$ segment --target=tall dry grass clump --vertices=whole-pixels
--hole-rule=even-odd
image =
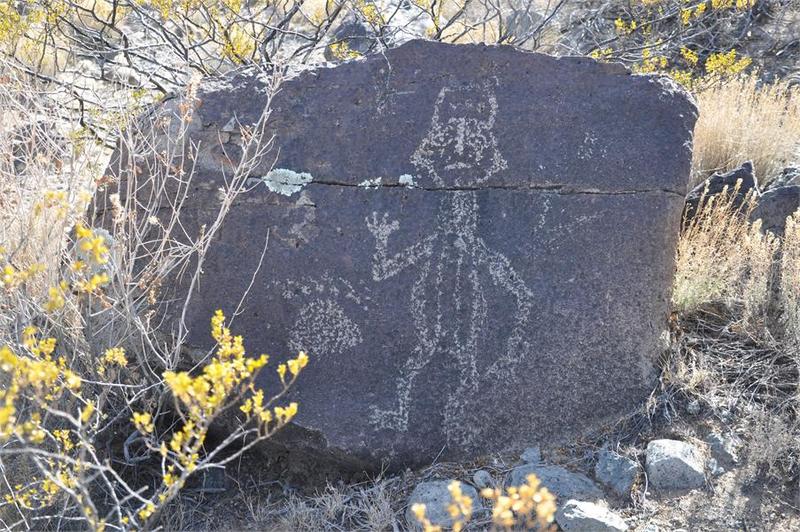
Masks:
[[[693,171],[694,179],[698,181],[712,172],[732,170],[748,159],[753,162],[756,175],[763,184],[778,175],[783,168],[800,160],[800,91],[783,81],[767,84],[760,82],[756,72],[747,76],[712,85],[698,92],[696,96],[700,112],[694,136]]]
[[[780,299],[782,312],[781,319],[784,329],[784,337],[786,345],[794,355],[800,354],[800,214],[796,214],[787,220],[782,246],[780,282]]]
[[[760,222],[749,223],[748,218],[754,206],[754,197],[750,193],[742,204],[736,200],[736,194],[727,191],[703,201],[697,213],[686,225],[679,241],[677,252],[677,268],[673,299],[674,305],[679,312],[688,313],[710,303],[720,303],[739,312],[747,323],[754,324],[763,318],[769,300],[769,285],[775,253],[778,247],[778,240],[771,233],[762,234]]]

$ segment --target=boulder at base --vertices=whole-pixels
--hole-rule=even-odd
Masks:
[[[303,73],[284,83],[274,99],[268,130],[275,135],[273,152],[249,175],[252,188],[235,203],[210,251],[187,318],[190,345],[210,348],[209,319],[217,307],[231,316],[245,293],[233,330],[245,338],[249,353],[269,352],[274,362],[306,350],[312,360],[289,395],[301,405],[293,426],[280,440],[368,468],[410,466],[441,459],[459,459],[571,437],[632,409],[650,393],[667,319],[680,217],[688,182],[695,107],[685,92],[659,77],[632,75],[622,67],[582,58],[556,58],[500,47],[412,41],[381,55]],[[255,123],[267,102],[267,90],[258,75],[241,74],[202,81],[197,88],[191,140],[201,147],[182,229],[193,235],[212,223],[219,205],[218,190],[231,170],[221,171],[241,140],[230,125]],[[260,382],[268,394],[277,389],[269,368]],[[161,113],[177,113],[186,106],[177,99],[164,105]],[[260,273],[253,275],[269,235]],[[171,286],[186,289],[187,278]]]

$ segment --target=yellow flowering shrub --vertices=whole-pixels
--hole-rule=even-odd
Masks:
[[[90,198],[79,179],[69,179],[76,166],[42,165],[47,171],[62,172],[64,187],[31,190],[9,230],[0,232],[0,436],[0,456],[8,484],[0,489],[0,516],[4,523],[36,523],[46,528],[51,520],[67,515],[71,527],[94,530],[135,530],[156,527],[161,511],[175,498],[191,475],[223,466],[294,419],[299,404],[282,399],[310,361],[305,352],[274,367],[279,379],[274,394],[255,386],[256,375],[268,364],[268,356],[247,357],[242,337],[231,333],[220,310],[211,319],[214,355],[189,371],[183,371],[181,337],[156,336],[150,321],[161,300],[157,290],[167,273],[191,262],[213,237],[213,230],[206,231],[195,247],[177,245],[166,232],[170,223],[152,224],[143,216],[150,231],[145,237],[137,234],[137,218],[129,214],[130,205],[117,198],[113,220],[104,227],[91,227],[84,214]],[[225,411],[232,415],[228,439],[211,445],[206,436]],[[13,156],[0,138],[0,179],[17,179]],[[157,153],[157,163],[173,171],[168,155]],[[162,246],[161,255],[150,246],[154,241]],[[77,135],[68,142],[84,140]]]
[[[550,528],[554,520],[556,509],[555,497],[543,486],[534,474],[526,476],[526,483],[517,487],[509,487],[504,492],[496,488],[485,488],[480,494],[493,502],[492,513],[492,519],[495,526],[505,530],[511,530],[517,527],[536,528],[543,530]]]
[[[616,37],[614,45],[592,50],[588,56],[601,61],[621,61],[629,65],[634,72],[642,74],[664,73],[689,90],[699,90],[739,75],[751,65],[751,59],[743,56],[734,48],[720,50],[708,47],[708,35],[726,31],[738,17],[746,17],[755,6],[754,0],[715,0],[692,3],[687,1],[667,0],[652,1],[637,0],[622,7],[623,15],[614,19],[614,30]],[[725,39],[718,39],[722,42],[730,42]]]
[[[190,475],[199,469],[217,464],[213,457],[221,448],[209,450],[206,446],[206,437],[212,424],[224,409],[228,408],[246,394],[251,394],[240,408],[255,427],[234,432],[238,438],[253,432],[257,441],[268,437],[291,420],[298,411],[297,403],[282,405],[274,404],[294,382],[309,360],[305,352],[277,368],[283,388],[265,404],[263,390],[254,388],[255,377],[268,361],[266,354],[254,359],[246,358],[241,337],[232,335],[224,323],[224,315],[218,310],[212,319],[212,335],[217,343],[216,355],[197,375],[181,372],[165,371],[163,381],[174,397],[183,425],[169,434],[159,435],[155,417],[149,412],[132,412],[130,422],[143,437],[148,448],[161,457],[162,469],[161,485],[153,494],[135,496],[135,506],[116,508],[117,516],[98,518],[95,504],[86,500],[87,472],[108,467],[84,458],[85,450],[93,448],[99,421],[104,415],[93,406],[103,401],[98,396],[90,397],[82,388],[83,378],[67,367],[65,356],[57,356],[55,338],[39,338],[37,328],[28,327],[23,330],[19,354],[9,346],[0,347],[0,376],[8,384],[0,393],[0,443],[13,442],[12,452],[34,454],[47,451],[49,457],[42,466],[46,474],[5,495],[0,505],[7,504],[30,510],[44,508],[55,504],[58,496],[72,497],[80,507],[86,524],[95,529],[102,529],[110,523],[122,530],[143,527],[179,492]],[[129,364],[123,348],[115,347],[106,350],[100,359],[98,374],[106,375],[110,366],[122,371]],[[48,416],[57,418],[64,428],[52,428],[45,421]]]

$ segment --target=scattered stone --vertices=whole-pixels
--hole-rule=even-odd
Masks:
[[[725,190],[734,196],[733,206],[740,207],[749,193],[758,194],[758,183],[753,171],[752,162],[747,161],[739,168],[727,173],[716,173],[694,187],[686,197],[686,202],[684,212],[684,223],[688,223],[695,215],[702,199],[704,204],[712,197],[720,194]],[[738,180],[742,180],[738,189],[736,188]]]
[[[572,499],[587,501],[602,499],[604,492],[590,479],[582,474],[572,472],[560,466],[552,465],[542,465],[526,464],[512,469],[508,482],[508,486],[519,486],[526,483],[528,475],[535,474],[539,481],[560,501]]]
[[[414,504],[426,504],[426,517],[434,526],[449,527],[453,526],[453,520],[448,511],[448,507],[452,501],[448,487],[453,480],[435,480],[421,483],[415,487],[409,499],[406,514],[406,521],[413,526],[417,521],[411,510]],[[471,486],[461,483],[462,494],[471,498],[473,502],[473,514],[479,513],[483,508],[481,500],[476,490]]]
[[[774,189],[786,186],[795,185],[800,185],[800,168],[794,167],[788,167],[783,170],[781,175],[770,181],[764,189],[765,192]]]
[[[800,185],[790,185],[782,187],[773,188],[766,192],[760,197],[757,205],[751,214],[751,221],[762,220],[762,231],[766,232],[768,231],[779,236],[783,235],[786,223],[786,218],[797,212],[800,207]]]
[[[704,462],[701,451],[695,446],[682,441],[665,439],[649,441],[646,452],[646,468],[649,482],[656,490],[670,491],[684,490],[702,487],[705,483]]]
[[[494,480],[492,476],[488,471],[484,470],[477,470],[473,475],[473,484],[479,489],[489,488],[494,486]]]
[[[507,47],[412,41],[381,54],[303,72],[283,82],[273,100],[265,138],[274,138],[269,154],[248,173],[255,186],[237,198],[207,254],[186,319],[188,347],[213,348],[207,324],[218,307],[231,319],[243,293],[248,311],[236,316],[235,329],[249,344],[282,360],[304,349],[311,360],[285,399],[302,405],[289,430],[283,430],[270,442],[336,461],[344,468],[390,471],[430,463],[445,449],[440,459],[461,460],[579,435],[643,403],[652,389],[668,316],[676,245],[690,165],[695,106],[685,92],[659,76],[632,76],[623,66],[575,57],[555,58]],[[158,116],[179,114],[184,105],[195,105],[188,141],[198,146],[191,191],[175,240],[213,226],[219,203],[218,192],[240,157],[241,144],[220,145],[220,133],[233,119],[247,129],[259,119],[270,96],[265,77],[245,70],[200,81],[191,104],[177,97],[165,102]],[[165,280],[164,325],[168,328],[178,320],[190,277]],[[147,187],[126,187],[127,177],[114,170],[135,168],[119,152],[109,170],[124,183],[119,192],[134,190],[146,197]],[[257,384],[268,393],[281,388],[275,371],[264,371]],[[114,209],[98,198],[109,223]],[[526,408],[508,408],[509,397]]]
[[[730,433],[722,434],[718,432],[711,432],[706,439],[713,456],[719,463],[726,466],[730,466],[739,463],[738,450],[741,446],[743,441],[734,434]]]
[[[602,505],[585,501],[569,500],[556,512],[556,521],[561,529],[565,532],[620,532],[628,530],[628,526],[621,516]]]
[[[526,463],[531,464],[537,464],[542,462],[541,451],[539,446],[535,446],[526,448],[521,455],[521,460]]]
[[[629,496],[639,470],[639,464],[633,460],[618,454],[608,449],[603,449],[600,453],[595,469],[595,475],[596,479],[613,490],[618,496],[625,497]]]
[[[708,471],[710,475],[715,477],[720,476],[726,472],[725,468],[719,465],[719,463],[716,458],[709,458],[706,465]]]

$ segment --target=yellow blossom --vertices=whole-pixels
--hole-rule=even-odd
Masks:
[[[154,429],[154,425],[150,414],[145,412],[146,413],[138,413],[134,412],[132,417],[132,421],[138,430],[143,433],[151,433]]]
[[[122,367],[126,367],[128,362],[125,353],[124,349],[120,347],[114,347],[106,350],[102,359],[104,363],[117,365]]]

